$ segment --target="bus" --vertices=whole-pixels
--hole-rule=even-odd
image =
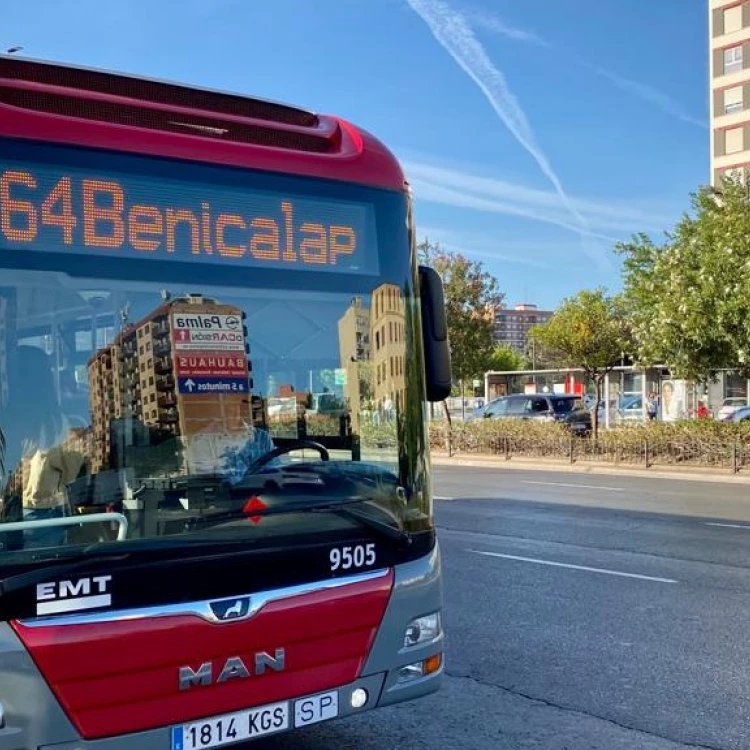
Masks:
[[[437,692],[445,665],[440,556],[434,525],[426,416],[427,402],[443,400],[450,391],[450,356],[441,282],[434,270],[417,264],[410,189],[397,160],[374,136],[342,119],[250,97],[4,55],[0,60],[0,671],[0,748],[72,747],[204,750],[298,729]],[[314,393],[337,393],[346,413],[307,412]],[[269,406],[286,399],[300,406],[269,417]]]

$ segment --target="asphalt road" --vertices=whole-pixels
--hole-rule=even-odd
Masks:
[[[436,470],[437,513],[444,564],[448,667],[443,690],[431,698],[254,745],[270,750],[434,748],[546,750],[662,750],[687,747],[750,748],[750,541],[749,486],[534,471],[450,468]],[[644,510],[668,509],[668,514]]]

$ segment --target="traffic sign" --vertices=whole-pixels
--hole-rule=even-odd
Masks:
[[[211,377],[178,377],[178,387],[179,393],[186,395],[202,395],[233,394],[244,393],[248,391],[248,380],[246,377],[242,378],[222,377],[217,378]]]

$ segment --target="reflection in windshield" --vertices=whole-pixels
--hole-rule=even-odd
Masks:
[[[400,409],[405,395],[405,322],[404,301],[396,285],[383,285],[373,293],[371,308],[365,306],[361,297],[355,298],[346,313],[339,322],[339,334],[341,350],[341,365],[346,386],[346,398],[352,409],[352,418],[355,429],[359,429],[360,419],[370,419],[376,424],[383,420],[392,422],[396,409]]]
[[[273,447],[269,437],[257,436],[251,412],[252,397],[250,393],[251,372],[247,354],[249,347],[243,327],[244,313],[238,306],[222,304],[217,300],[196,295],[163,303],[135,324],[127,322],[111,344],[99,349],[88,364],[88,382],[91,402],[93,448],[92,473],[123,466],[138,466],[137,460],[127,461],[128,449],[149,448],[168,441],[172,443],[174,463],[159,466],[160,473],[199,474],[219,472],[223,477],[238,471],[237,461],[227,462],[226,456],[236,457],[237,450],[250,459],[253,449],[259,455]]]
[[[5,439],[1,518],[4,523],[106,512],[125,514],[131,538],[185,533],[197,517],[240,510],[248,500],[247,479],[259,459],[273,450],[276,455],[265,474],[287,472],[279,493],[310,494],[311,477],[293,469],[321,462],[320,452],[298,449],[300,441],[313,441],[331,462],[371,466],[377,481],[358,471],[356,497],[367,487],[377,487],[369,496],[409,531],[409,519],[423,525],[422,492],[415,493],[416,505],[407,507],[401,487],[415,484],[407,475],[420,460],[417,451],[398,448],[398,436],[408,422],[414,447],[424,440],[420,377],[414,377],[413,397],[407,397],[407,369],[421,365],[406,362],[407,340],[414,316],[399,286],[381,281],[369,294],[299,293],[290,301],[288,291],[220,289],[212,294],[175,294],[148,284],[87,285],[41,272],[18,275],[18,283],[0,293],[0,423]],[[0,534],[2,548],[15,550],[115,539],[116,523],[76,527],[50,527]],[[315,472],[330,493],[336,472]],[[264,504],[274,503],[265,486]]]

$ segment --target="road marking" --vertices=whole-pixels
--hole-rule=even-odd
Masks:
[[[526,480],[521,482],[522,484],[537,485],[551,486],[572,488],[579,489],[586,489],[607,491],[616,492],[621,492],[625,491],[625,488],[606,486],[589,485],[570,483],[552,482]]]
[[[750,525],[744,524],[746,525],[726,523],[711,522],[707,522],[704,524],[708,526],[719,527],[745,529],[750,530]]]
[[[471,549],[470,552],[481,555],[531,563],[536,564],[604,574],[609,575],[670,584],[678,583],[678,581],[672,579],[649,576],[644,575],[578,565],[538,559],[506,554],[475,550]]]
[[[454,499],[452,497],[442,496],[433,496],[433,500],[438,501],[450,501]]]

